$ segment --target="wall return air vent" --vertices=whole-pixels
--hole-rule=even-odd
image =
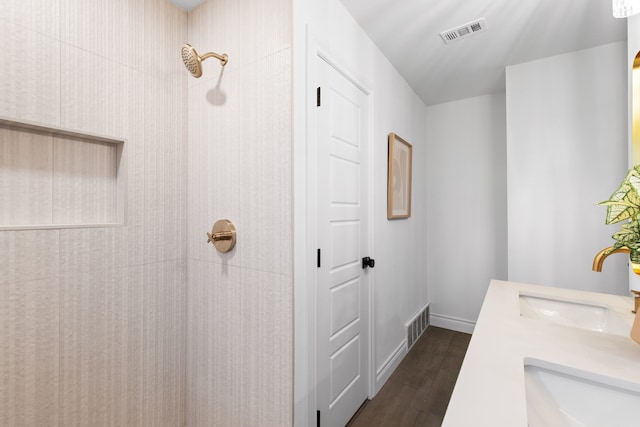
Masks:
[[[484,31],[488,28],[484,18],[480,18],[480,19],[472,21],[464,25],[448,30],[441,32],[440,36],[446,45],[447,44],[459,40]]]
[[[415,343],[420,337],[429,325],[429,306],[427,305],[411,320],[405,325],[407,333],[407,350],[411,349]]]

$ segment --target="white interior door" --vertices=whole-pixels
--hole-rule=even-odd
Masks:
[[[316,278],[316,397],[322,427],[344,426],[361,405],[368,398],[369,382],[369,268],[363,269],[362,258],[368,255],[368,190],[367,186],[368,96],[348,79],[320,57],[316,57],[317,84],[320,88],[320,104],[316,109],[316,157],[317,239],[320,255]]]

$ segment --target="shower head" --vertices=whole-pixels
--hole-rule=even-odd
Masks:
[[[217,58],[223,67],[227,62],[228,58],[227,54],[220,55],[212,52],[206,53],[202,56],[198,55],[197,51],[189,44],[185,44],[181,49],[181,53],[184,64],[193,77],[199,78],[202,74],[202,61],[211,57]]]

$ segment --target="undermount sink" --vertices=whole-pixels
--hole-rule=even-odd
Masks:
[[[590,303],[565,299],[559,299],[521,293],[519,296],[520,314],[524,317],[548,321],[567,326],[625,336],[629,335],[631,327],[622,320],[619,315],[606,306]]]
[[[524,362],[525,392],[526,396],[528,427],[638,427],[640,418],[640,385],[566,367],[535,359],[526,358]]]

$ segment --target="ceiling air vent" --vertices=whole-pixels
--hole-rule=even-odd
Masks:
[[[486,30],[487,28],[486,22],[484,18],[472,21],[464,25],[448,30],[441,32],[440,35],[445,44],[464,38],[465,38],[478,33]]]

